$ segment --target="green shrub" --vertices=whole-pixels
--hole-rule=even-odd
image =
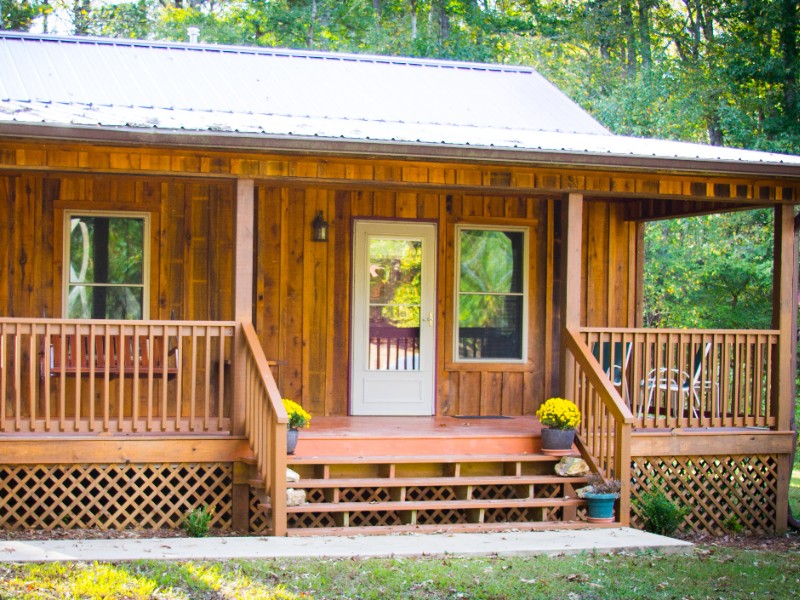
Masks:
[[[181,526],[190,537],[207,537],[210,525],[214,512],[213,508],[202,506],[204,507],[194,509],[186,515]]]
[[[683,519],[689,512],[688,507],[679,508],[669,500],[662,491],[654,491],[646,494],[639,500],[635,502],[639,510],[646,531],[662,535],[671,535],[679,526]]]
[[[731,515],[723,522],[723,527],[730,533],[735,535],[743,532],[744,527],[736,515]]]

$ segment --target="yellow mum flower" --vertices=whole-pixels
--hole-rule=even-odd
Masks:
[[[575,429],[579,424],[581,419],[581,415],[577,406],[571,401],[561,398],[550,398],[537,410],[536,415],[542,424],[548,427],[556,429]]]
[[[288,416],[288,429],[294,429],[308,427],[310,426],[311,415],[306,411],[297,403],[289,399],[284,398],[282,401]]]

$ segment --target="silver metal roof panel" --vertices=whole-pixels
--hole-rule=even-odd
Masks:
[[[54,37],[0,32],[0,124],[41,124],[57,127],[92,127],[168,134],[177,132],[222,133],[280,137],[438,145],[580,155],[652,158],[670,160],[783,165],[791,168],[791,176],[800,176],[800,157],[686,143],[613,135],[531,68],[403,58],[337,54],[290,50],[177,44],[123,40]]]

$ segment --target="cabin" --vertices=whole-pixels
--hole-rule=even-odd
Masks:
[[[536,410],[549,396],[572,398],[583,413],[573,450],[597,473],[623,481],[613,527],[638,522],[635,499],[654,489],[689,509],[682,529],[721,535],[734,523],[753,533],[781,532],[786,526],[792,448],[797,296],[794,206],[800,199],[800,157],[613,135],[531,68],[276,49],[0,33],[0,65],[0,526],[9,529],[178,527],[190,510],[213,508],[213,527],[274,535],[592,527],[576,491],[586,477],[554,474],[555,457],[542,454]],[[764,207],[774,211],[774,319],[770,330],[661,330],[642,327],[643,228],[648,221]],[[287,416],[280,398],[294,399],[314,416],[293,455],[287,455]],[[305,501],[287,503],[287,486],[305,492]],[[287,465],[301,478],[286,484]]]

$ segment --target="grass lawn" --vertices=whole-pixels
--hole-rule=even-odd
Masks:
[[[347,598],[379,599],[408,598],[461,598],[512,599],[543,598],[576,599],[622,598],[800,598],[800,539],[771,550],[699,546],[691,557],[648,554],[613,556],[587,554],[567,557],[444,559],[293,560],[206,562],[140,562],[109,564],[0,565],[0,598],[191,598],[195,599],[240,598],[254,599]]]

